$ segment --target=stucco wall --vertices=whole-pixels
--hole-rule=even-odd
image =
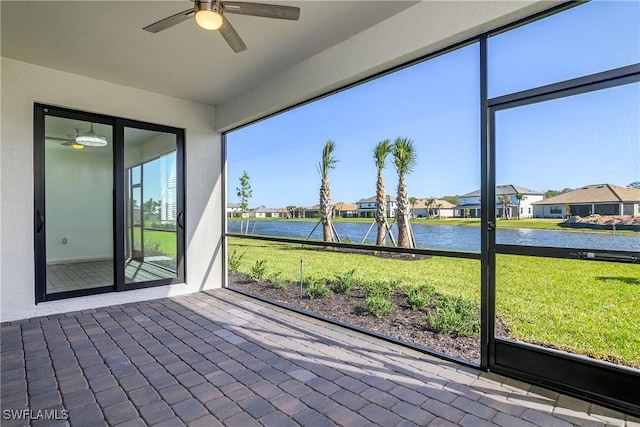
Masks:
[[[0,214],[0,321],[5,321],[146,299],[150,299],[220,286],[222,281],[221,237],[222,229],[220,135],[214,130],[215,109],[212,107],[36,66],[1,57],[0,68],[1,111],[0,150],[0,187],[2,204]],[[39,102],[177,127],[186,128],[186,167],[187,215],[186,219],[187,283],[141,290],[84,297],[35,305],[33,205],[33,102]]]

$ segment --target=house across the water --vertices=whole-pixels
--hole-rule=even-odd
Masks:
[[[594,214],[624,216],[640,216],[640,189],[624,187],[611,184],[596,184],[587,186],[543,200],[533,203],[534,216],[540,218],[562,218],[568,216],[577,215],[584,217]]]
[[[511,185],[500,185],[496,186],[496,216],[499,218],[532,218],[534,215],[533,208],[533,204],[544,199],[544,193],[519,186]],[[479,189],[470,193],[460,196],[460,204],[454,207],[454,213],[456,217],[469,218],[479,218],[481,213],[481,190]]]

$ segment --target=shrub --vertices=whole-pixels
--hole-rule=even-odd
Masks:
[[[424,284],[417,287],[413,286],[406,286],[403,291],[412,310],[416,310],[424,308],[432,302],[435,289],[433,286]]]
[[[255,281],[259,281],[263,279],[264,277],[265,272],[266,268],[266,260],[256,260],[255,264],[250,268],[248,275],[249,278]]]
[[[335,279],[332,285],[333,291],[337,293],[344,293],[349,291],[354,288],[357,282],[354,277],[355,269],[353,269],[341,274],[336,274]]]
[[[162,222],[155,221],[151,222],[150,226],[145,228],[151,229],[175,231],[176,229],[176,223],[174,222]]]
[[[370,313],[377,317],[381,317],[389,314],[393,312],[396,307],[387,298],[380,295],[374,295],[366,298],[365,302],[365,306]]]
[[[273,285],[273,286],[279,289],[285,289],[290,285],[291,281],[285,278],[281,277],[282,273],[281,272],[277,272],[269,276],[269,280]]]
[[[234,273],[238,271],[240,266],[241,261],[245,253],[243,252],[244,253],[238,255],[236,249],[234,249],[232,253],[228,256],[228,269],[229,273]]]
[[[440,296],[435,305],[435,312],[426,314],[426,319],[430,326],[436,331],[449,334],[455,337],[459,336],[478,337],[480,332],[480,325],[478,315],[479,310],[477,305],[471,301],[461,297]]]
[[[332,292],[327,286],[323,279],[308,279],[308,285],[307,294],[311,300],[312,299],[321,298],[329,296]]]
[[[144,248],[144,252],[146,256],[166,255],[160,250],[161,246],[161,242],[154,240],[146,240],[145,243]]]
[[[389,297],[395,288],[397,284],[395,282],[379,280],[374,281],[370,282],[365,285],[367,294],[367,296],[379,296],[385,298]]]

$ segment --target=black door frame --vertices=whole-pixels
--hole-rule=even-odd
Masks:
[[[185,226],[185,133],[184,129],[116,117],[39,103],[34,103],[33,127],[34,131],[34,222],[35,304],[69,298],[173,284],[184,283],[186,279],[185,244],[184,234]],[[112,230],[114,269],[113,285],[93,288],[53,293],[47,293],[46,284],[46,217],[45,194],[45,116],[50,116],[110,125],[113,133],[113,194],[112,198],[113,218]],[[130,284],[125,284],[124,268],[125,250],[125,206],[124,127],[129,127],[175,134],[176,138],[177,194],[177,278],[163,279]]]
[[[640,63],[608,71],[487,100],[483,114],[487,132],[483,134],[483,193],[482,197],[483,257],[483,283],[487,290],[483,296],[483,319],[488,327],[482,333],[483,344],[487,346],[485,352],[488,356],[486,369],[520,379],[578,397],[583,398],[632,413],[640,413],[640,395],[637,388],[640,383],[640,370],[625,367],[531,344],[509,341],[495,337],[496,254],[503,254],[574,259],[581,259],[585,262],[599,261],[604,262],[629,262],[640,263],[640,252],[604,251],[576,248],[537,247],[496,244],[496,216],[495,207],[496,165],[495,114],[499,111],[633,83],[640,82]],[[486,61],[486,46],[482,56]]]

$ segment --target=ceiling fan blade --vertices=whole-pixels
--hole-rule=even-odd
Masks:
[[[147,31],[152,33],[156,33],[178,24],[192,17],[194,13],[194,8],[189,9],[178,13],[163,19],[145,27],[143,29]]]
[[[226,41],[236,54],[247,49],[247,47],[231,24],[223,15],[223,23],[219,30],[222,35]]]
[[[299,20],[300,8],[297,7],[278,5],[245,2],[223,1],[224,11],[226,13],[257,16],[271,18],[291,20]]]
[[[69,138],[65,138],[55,137],[45,136],[46,141],[47,140],[58,141],[62,141],[69,142],[70,140]]]

